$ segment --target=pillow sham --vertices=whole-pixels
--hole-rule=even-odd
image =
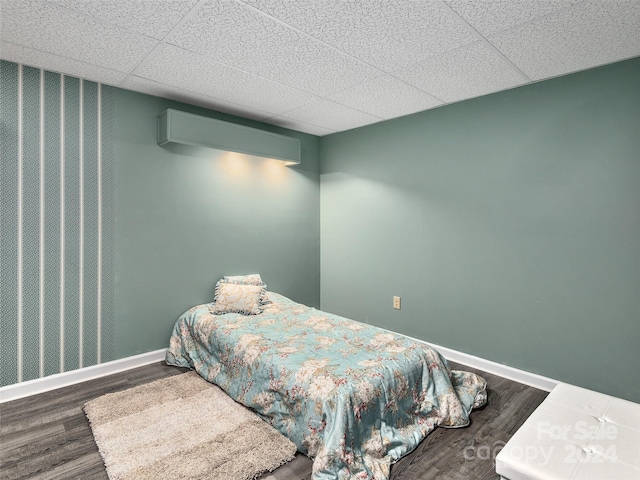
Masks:
[[[216,287],[215,302],[213,309],[213,313],[219,314],[232,313],[237,313],[247,315],[256,315],[262,312],[262,305],[261,300],[263,287],[258,285],[243,285],[219,282]]]
[[[220,282],[227,283],[245,285],[251,285],[262,286],[264,290],[261,295],[261,304],[264,305],[270,304],[271,302],[269,295],[267,291],[267,286],[262,280],[260,274],[247,274],[249,275],[228,276],[224,276],[222,281]]]

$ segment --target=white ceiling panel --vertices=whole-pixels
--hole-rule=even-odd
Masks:
[[[576,0],[492,0],[488,1],[468,0],[444,0],[458,14],[483,36],[487,36],[528,22],[536,18],[547,15],[572,6]]]
[[[398,73],[399,77],[434,96],[447,102],[453,102],[490,93],[524,84],[527,80],[497,53],[483,42],[483,40],[439,56],[433,57],[406,70]]]
[[[199,53],[218,61],[284,84],[294,85],[299,89],[321,96],[345,89],[369,78],[379,76],[381,72],[362,63],[276,21],[242,4],[227,0],[209,0],[192,16],[165,40],[187,50]]]
[[[426,58],[477,40],[470,31],[451,17],[439,1],[393,0],[346,1],[342,0],[242,0],[247,3],[357,58],[388,72],[396,71]]]
[[[379,122],[382,118],[373,116],[368,114],[327,100],[323,99],[317,101],[303,106],[285,113],[279,116],[292,120],[298,120],[302,122],[309,123],[338,131],[346,130],[373,123]]]
[[[200,94],[240,105],[251,106],[259,110],[269,112],[273,116],[314,101],[317,97],[285,85],[280,84],[225,65],[170,45],[160,45],[134,73],[137,76]]]
[[[0,40],[0,55],[2,59],[68,75],[78,77],[97,82],[113,85],[118,85],[127,75],[121,72],[104,68],[94,65],[26,47],[6,42]]]
[[[0,24],[0,36],[3,40],[90,64],[94,64],[104,68],[126,72],[135,67],[151,50],[158,43],[151,38],[109,25],[46,2],[31,0],[3,0]]]
[[[272,117],[272,113],[258,110],[252,107],[243,106],[216,98],[200,94],[153,81],[148,79],[134,76],[130,76],[119,85],[125,89],[153,95],[194,105],[205,107],[214,110],[256,120],[263,120],[268,117]]]
[[[140,1],[122,0],[48,0],[51,2],[106,22],[135,31],[160,40],[187,14],[189,10],[197,4],[198,0],[165,1],[153,0]]]
[[[424,92],[396,78],[386,75],[379,77],[343,91],[327,98],[327,99],[381,118],[388,119],[428,109],[442,104],[443,102]]]
[[[640,56],[640,0],[0,0],[0,58],[11,61],[178,100],[319,135],[353,128],[548,78]]]
[[[489,41],[499,49],[511,61],[533,79],[538,80],[568,73],[640,55],[640,2],[628,0],[608,0],[590,1],[584,0],[571,8],[560,12],[556,15],[545,16],[527,24],[489,37]]]

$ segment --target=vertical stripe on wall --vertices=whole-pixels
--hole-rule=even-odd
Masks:
[[[60,336],[59,349],[60,347],[59,368],[60,372],[65,372],[64,361],[65,315],[65,292],[64,288],[65,284],[65,249],[64,240],[66,235],[64,230],[65,224],[65,210],[64,212],[65,202],[64,194],[65,186],[65,159],[64,120],[65,116],[64,109],[65,77],[61,75],[60,94],[60,268],[59,283],[60,297],[59,314]]]
[[[112,90],[98,84],[4,61],[0,62],[0,224],[0,386],[11,384],[95,364],[113,359],[113,255],[114,225],[113,106]]]
[[[39,378],[39,320],[40,316],[39,299],[40,267],[40,197],[40,111],[40,71],[34,68],[23,66],[22,131],[22,294],[23,313],[22,318],[22,380],[29,380]]]
[[[98,279],[98,236],[99,232],[98,217],[98,153],[97,149],[98,121],[97,103],[98,87],[96,83],[84,81],[83,86],[83,128],[82,155],[83,153],[82,190],[83,196],[81,204],[83,208],[83,235],[82,242],[83,282],[82,300],[83,310],[83,352],[82,365],[92,365],[98,363],[97,350],[98,337],[97,332],[98,322],[97,311]]]
[[[79,106],[80,82],[77,78],[65,77],[64,86],[64,149],[65,153],[64,162],[65,175],[64,188],[64,268],[65,272],[64,285],[64,371],[80,368],[80,310],[79,306],[80,298],[80,187],[80,111]]]
[[[45,314],[44,309],[44,278],[45,270],[44,266],[45,256],[44,250],[45,244],[44,230],[45,210],[45,202],[44,195],[45,189],[44,164],[45,160],[44,155],[44,71],[39,70],[39,138],[39,195],[39,245],[40,249],[39,256],[39,290],[38,294],[39,300],[39,370],[39,377],[44,376],[44,318]]]
[[[0,164],[0,356],[0,385],[14,384],[18,381],[17,343],[18,339],[18,275],[18,220],[17,216],[18,206],[18,146],[19,142],[17,125],[9,123],[8,119],[18,119],[18,65],[0,60],[0,153],[2,157]]]
[[[18,72],[18,95],[17,118],[18,122],[17,135],[17,213],[17,269],[16,273],[17,296],[16,300],[17,304],[17,377],[19,382],[23,382],[23,276],[23,203],[22,199],[23,193],[23,148],[22,144],[23,132],[23,97],[22,93],[23,85],[23,68],[19,65]]]
[[[100,303],[100,362],[114,360],[114,301],[115,279],[114,261],[115,255],[115,188],[114,123],[115,119],[114,104],[114,87],[100,85],[100,113],[99,117],[101,134],[100,154],[101,218],[101,227],[100,238],[101,252]]]
[[[61,130],[60,85],[61,79],[59,74],[44,72],[44,145],[44,175],[45,179],[44,198],[44,224],[45,236],[44,265],[44,303],[45,307],[44,326],[44,352],[40,352],[44,359],[44,376],[60,372],[60,318],[59,314],[61,302],[60,287],[61,244],[60,240],[61,232],[61,173],[60,152]]]

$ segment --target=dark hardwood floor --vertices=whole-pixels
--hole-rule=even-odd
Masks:
[[[106,472],[82,408],[84,403],[103,394],[122,390],[161,378],[182,373],[184,369],[168,366],[161,362],[0,405],[0,478],[4,480],[25,479],[73,479],[78,478],[107,479]],[[390,479],[426,480],[437,479],[455,480],[460,479],[496,479],[494,458],[501,447],[545,398],[547,393],[491,374],[451,363],[452,368],[473,371],[483,376],[488,382],[488,405],[471,414],[472,425],[459,429],[436,429],[416,449],[393,466]],[[264,476],[259,480],[308,480],[311,475],[311,460],[299,453],[293,461]]]

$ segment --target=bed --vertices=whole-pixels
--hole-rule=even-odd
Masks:
[[[330,314],[295,302],[279,294],[270,292],[270,302],[259,315],[213,314],[213,303],[195,306],[180,316],[174,327],[166,357],[167,364],[194,369],[205,379],[220,386],[235,400],[255,410],[261,417],[294,442],[299,450],[313,459],[313,480],[340,479],[384,480],[388,478],[391,464],[414,449],[426,435],[436,427],[462,427],[468,425],[471,410],[486,403],[486,381],[474,373],[451,370],[443,357],[427,345],[373,326]]]

